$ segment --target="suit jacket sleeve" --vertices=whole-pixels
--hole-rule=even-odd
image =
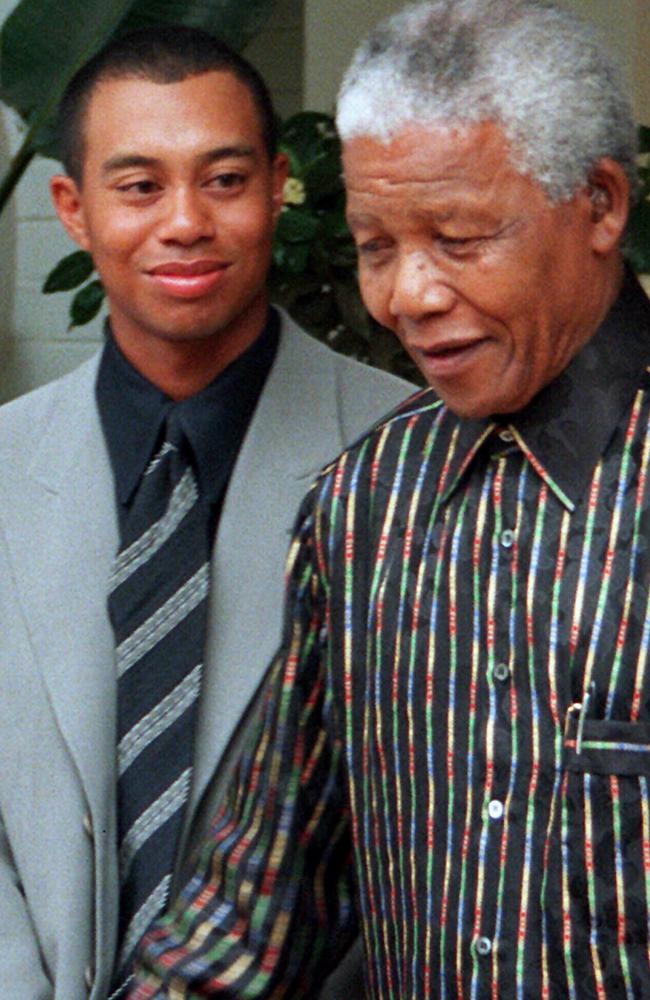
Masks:
[[[1,816],[0,817],[0,1000],[12,1000],[19,995],[22,1000],[51,1000],[52,991],[43,971],[41,960],[31,922],[14,865]]]
[[[16,788],[1,785],[0,790],[0,1000],[12,1000],[19,995],[22,1000],[51,1000],[54,992],[45,974],[32,921],[21,886],[21,882],[5,826],[5,816],[3,812],[3,792],[7,797],[16,794]],[[0,595],[0,620],[6,629],[10,623],[19,620],[19,612],[13,602],[6,603]],[[2,646],[3,669],[20,669],[20,657],[17,653],[17,646],[11,644]],[[4,539],[0,531],[0,571],[3,581],[7,584],[10,574],[4,551]],[[4,771],[3,750],[8,754],[14,752],[11,746],[0,747],[0,768]],[[0,697],[9,698],[5,684]],[[4,803],[5,808],[10,804],[8,799]],[[48,863],[44,857],[43,866]]]
[[[284,997],[312,996],[352,941],[356,928],[353,899],[350,828],[344,778],[345,760],[327,684],[327,586],[318,563],[315,527],[307,498],[291,548],[283,647],[272,667],[260,726],[244,757],[193,876],[167,917],[156,923],[143,942],[139,983],[130,1000],[181,994],[190,997],[229,997],[270,998],[280,986]]]

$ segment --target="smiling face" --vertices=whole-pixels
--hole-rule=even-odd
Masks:
[[[360,287],[367,308],[380,323],[394,330],[433,388],[457,415],[476,417],[516,411],[562,371],[595,330],[615,296],[622,275],[617,245],[625,214],[622,172],[611,166],[622,191],[612,190],[605,163],[602,181],[610,209],[616,200],[617,215],[596,209],[587,189],[569,202],[553,205],[537,182],[517,172],[510,164],[508,144],[498,126],[487,122],[461,129],[410,127],[387,145],[365,136],[347,141],[344,152],[349,221],[358,249]]]
[[[169,85],[130,77],[100,81],[93,93],[84,120],[85,154],[82,183],[79,187],[70,177],[58,176],[52,180],[53,199],[66,229],[81,246],[90,251],[107,293],[114,335],[127,356],[147,375],[151,357],[167,350],[192,352],[203,364],[212,353],[218,370],[241,353],[263,328],[267,306],[265,281],[269,265],[274,224],[281,207],[286,165],[282,156],[270,163],[262,137],[259,116],[248,88],[229,72],[211,71]]]

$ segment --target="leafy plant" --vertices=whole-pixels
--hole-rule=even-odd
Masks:
[[[257,33],[275,6],[274,0],[207,0],[21,0],[4,23],[0,32],[0,100],[17,112],[26,127],[21,146],[0,185],[0,213],[32,158],[38,153],[57,158],[54,124],[55,112],[66,85],[78,68],[113,36],[155,24],[180,24],[202,28],[221,37],[235,48],[240,49]]]
[[[295,320],[317,337],[341,352],[413,380],[421,381],[421,376],[393,334],[376,323],[365,310],[358,291],[356,267],[356,252],[345,218],[345,194],[342,180],[340,143],[331,116],[314,112],[303,112],[288,119],[281,128],[280,146],[290,160],[290,177],[285,187],[285,205],[277,226],[270,279],[273,300],[285,306]]]

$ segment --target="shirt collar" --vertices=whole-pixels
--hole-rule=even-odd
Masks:
[[[521,411],[508,417],[482,420],[461,420],[447,495],[453,492],[483,444],[498,430],[508,430],[538,473],[569,510],[575,507],[591,479],[594,468],[625,412],[629,407],[650,362],[650,303],[632,272],[627,270],[619,297],[594,335],[559,376],[547,386]]]
[[[96,398],[113,473],[118,503],[128,504],[159,442],[163,425],[172,406],[178,408],[180,421],[193,452],[201,494],[210,504],[219,499],[235,460],[265,381],[273,362],[279,340],[280,317],[275,310],[270,310],[266,325],[254,343],[200,392],[186,400],[175,402],[136,370],[126,358],[114,340],[108,320],[106,324],[106,339],[96,381]]]

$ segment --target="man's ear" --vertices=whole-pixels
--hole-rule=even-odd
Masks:
[[[50,190],[52,199],[59,218],[70,237],[83,249],[89,250],[89,241],[81,192],[76,182],[67,175],[57,174],[50,179]]]
[[[277,220],[284,204],[284,189],[286,181],[289,175],[289,161],[287,155],[279,152],[275,158],[272,165],[273,175],[273,187],[272,194],[274,219]]]
[[[605,254],[616,248],[620,244],[627,222],[630,206],[630,183],[622,166],[615,159],[603,158],[590,173],[585,193],[589,201],[589,209],[592,228],[592,247],[596,253]]]

